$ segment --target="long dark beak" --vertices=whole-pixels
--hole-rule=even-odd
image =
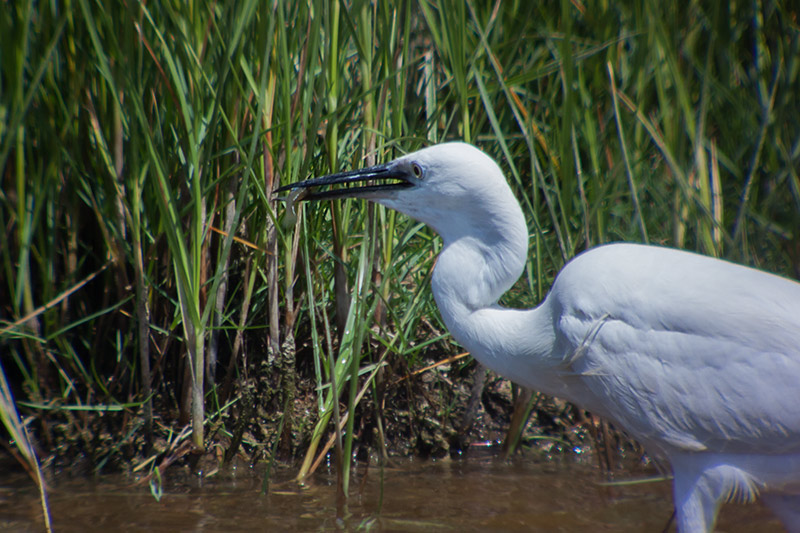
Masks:
[[[375,193],[406,188],[414,185],[412,174],[403,166],[392,162],[366,168],[333,174],[315,178],[283,186],[275,190],[275,192],[304,189],[308,191],[303,194],[295,195],[297,200],[314,200],[361,197],[369,197]],[[319,187],[325,187],[325,190],[314,190]]]

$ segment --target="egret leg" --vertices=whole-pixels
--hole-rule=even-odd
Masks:
[[[764,502],[780,520],[789,533],[800,533],[800,494],[785,494],[767,493],[762,496]]]
[[[673,487],[677,532],[682,533],[704,533],[712,531],[720,504],[710,495],[702,484],[700,479],[694,478],[690,475],[680,475],[675,474]]]
[[[674,480],[673,487],[677,520],[677,528],[680,533],[699,533],[712,531],[721,504],[728,500],[753,501],[756,495],[756,490],[750,477],[745,471],[729,464],[715,464],[714,457],[692,456],[685,456],[672,461]]]

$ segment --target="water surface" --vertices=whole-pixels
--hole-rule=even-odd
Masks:
[[[321,531],[348,530],[428,532],[445,531],[610,531],[617,532],[662,531],[673,512],[668,482],[612,487],[605,486],[596,466],[585,462],[518,459],[508,462],[484,453],[471,453],[464,459],[432,461],[396,459],[383,472],[382,492],[379,468],[373,464],[364,477],[364,466],[359,467],[345,521],[336,521],[335,476],[330,470],[316,474],[304,488],[291,481],[292,471],[286,469],[275,474],[268,496],[260,495],[261,479],[246,469],[205,478],[188,474],[174,466],[165,473],[163,498],[156,502],[146,485],[124,476],[103,476],[93,479],[55,479],[50,489],[49,501],[55,532],[113,531],[184,532],[249,531]],[[0,480],[0,531],[42,531],[38,493],[25,476],[7,476]],[[783,531],[762,505],[725,505],[718,526],[718,531],[745,532]],[[637,472],[630,475],[640,477],[647,473]]]

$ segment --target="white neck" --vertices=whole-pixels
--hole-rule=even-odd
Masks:
[[[503,228],[502,232],[483,227],[479,233],[473,227],[456,235],[443,234],[444,247],[437,261],[432,280],[433,293],[442,316],[453,337],[484,365],[504,376],[512,376],[521,384],[549,394],[566,396],[566,384],[555,378],[553,373],[561,359],[554,351],[555,335],[552,312],[547,300],[535,309],[523,310],[503,308],[497,304],[498,299],[518,279],[524,267],[527,253],[527,231],[522,214],[509,213],[497,226]]]

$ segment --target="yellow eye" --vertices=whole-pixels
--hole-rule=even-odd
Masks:
[[[423,170],[421,166],[417,163],[412,163],[412,171],[415,177],[419,179],[422,179],[423,175]]]

